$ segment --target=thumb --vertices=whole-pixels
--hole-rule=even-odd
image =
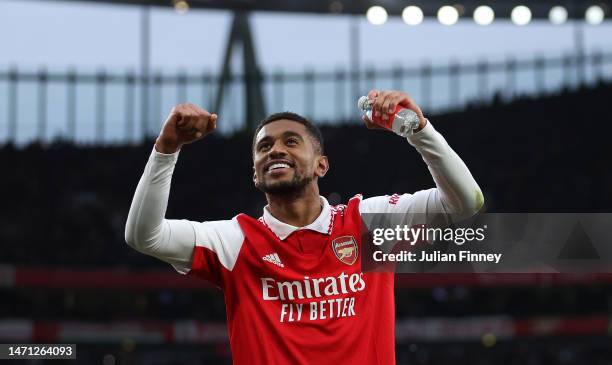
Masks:
[[[207,132],[205,133],[210,133],[214,131],[216,129],[217,125],[218,115],[213,113],[210,117],[209,120],[209,122],[207,126]]]

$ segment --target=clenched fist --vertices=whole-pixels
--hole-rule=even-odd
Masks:
[[[191,103],[186,103],[177,105],[173,108],[164,124],[155,144],[156,150],[161,153],[170,154],[179,150],[182,145],[193,142],[202,138],[216,129],[217,115],[209,112]]]

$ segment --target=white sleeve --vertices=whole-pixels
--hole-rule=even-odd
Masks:
[[[408,142],[416,148],[427,165],[437,187],[412,194],[408,194],[374,197],[363,200],[360,204],[360,213],[416,213],[433,214],[440,213],[463,217],[468,217],[476,213],[482,206],[484,202],[482,192],[463,161],[451,148],[441,134],[436,131],[429,121],[422,130],[408,137]]]
[[[236,220],[205,222],[197,222],[185,220],[171,220],[165,218],[172,176],[179,152],[172,154],[162,154],[153,149],[137,187],[130,209],[125,229],[125,239],[128,245],[141,252],[153,256],[169,263],[180,273],[185,274],[191,270],[193,262],[194,249],[197,245],[207,249],[219,257],[219,261],[224,265],[233,265],[237,256],[237,246],[241,245],[243,239],[242,233]]]

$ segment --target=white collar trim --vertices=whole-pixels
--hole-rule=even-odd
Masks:
[[[269,211],[268,206],[264,207],[263,212],[263,223],[268,226],[275,235],[282,240],[285,240],[289,235],[298,230],[303,229],[308,229],[325,234],[330,234],[331,216],[332,216],[330,206],[327,200],[323,196],[319,196],[322,207],[322,211],[315,221],[308,225],[303,227],[296,227],[283,222],[274,217]]]

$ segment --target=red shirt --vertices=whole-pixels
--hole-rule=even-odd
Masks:
[[[240,229],[243,239],[238,248],[220,253],[209,243],[196,241],[190,274],[205,278],[223,289],[226,303],[230,343],[235,364],[395,364],[394,335],[394,273],[365,273],[361,271],[362,247],[361,238],[362,222],[359,210],[361,199],[359,195],[349,200],[348,205],[329,206],[323,198],[323,210],[319,218],[309,226],[293,230],[267,213],[257,220],[242,213],[232,220],[238,226],[226,225],[225,230]],[[225,236],[229,236],[240,237],[239,231]]]

